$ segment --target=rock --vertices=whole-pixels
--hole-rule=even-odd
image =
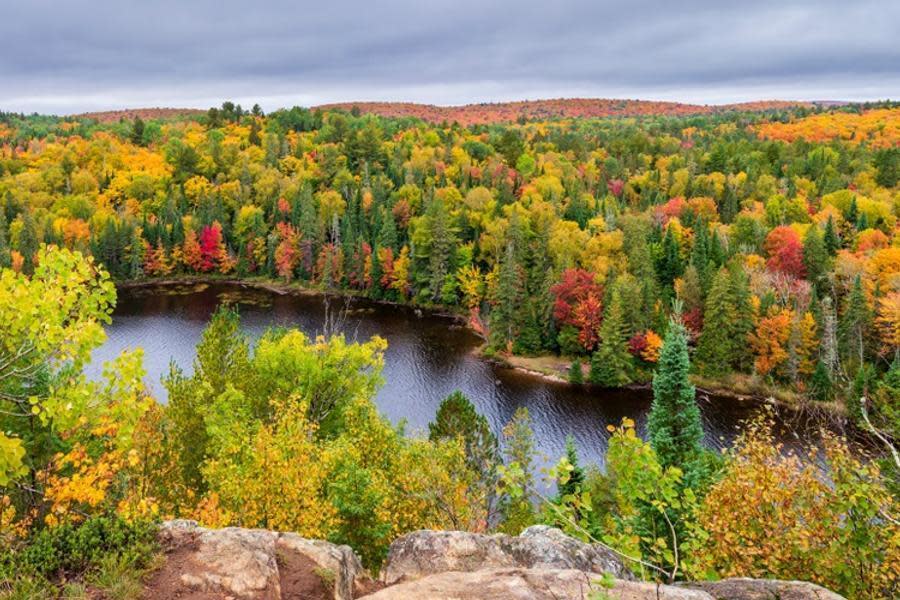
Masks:
[[[569,569],[597,574],[608,573],[619,579],[633,579],[632,575],[617,556],[602,546],[583,543],[563,534],[560,530],[544,526],[534,526],[527,529],[519,536],[478,534],[456,531],[416,531],[400,537],[392,543],[380,578],[388,585],[401,580],[416,579],[430,575],[450,571],[468,572],[484,569],[510,568],[535,569]]]
[[[502,568],[463,572],[447,571],[426,576],[413,581],[402,582],[361,598],[367,600],[405,600],[416,598],[435,600],[542,600],[577,599],[590,600],[592,593],[599,592],[610,600],[713,600],[712,596],[700,590],[628,581],[616,580],[611,588],[599,584],[599,576],[572,569],[546,569]]]
[[[369,577],[359,559],[351,548],[345,545],[338,545],[320,540],[310,540],[293,533],[281,533],[277,541],[277,549],[296,552],[311,559],[319,568],[334,574],[334,600],[352,600],[357,590],[367,584]]]
[[[809,582],[742,578],[731,578],[712,582],[693,582],[682,584],[686,587],[705,591],[712,595],[716,600],[845,600],[842,596],[825,588]]]
[[[204,529],[192,521],[179,520],[162,523],[158,539],[167,553],[167,565],[152,577],[148,587],[156,593],[172,596],[183,593],[213,594],[243,600],[278,600],[285,596],[295,597],[303,590],[314,590],[339,600],[353,600],[355,587],[364,587],[369,579],[353,549],[318,540],[307,540],[296,534],[238,528]]]

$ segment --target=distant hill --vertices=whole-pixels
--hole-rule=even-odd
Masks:
[[[321,109],[337,108],[347,110],[357,108],[363,113],[371,113],[387,117],[414,117],[432,122],[455,121],[465,125],[514,121],[522,117],[529,119],[625,116],[660,115],[679,116],[697,114],[706,114],[728,111],[761,111],[813,105],[811,103],[787,101],[760,101],[723,105],[701,105],[659,101],[575,98],[569,99],[534,100],[497,103],[482,103],[457,106],[443,106],[398,102],[351,102],[327,104],[315,107]]]
[[[206,110],[187,108],[137,108],[135,109],[126,109],[83,113],[72,116],[94,119],[102,123],[108,123],[117,122],[121,120],[132,120],[139,115],[142,120],[160,119],[164,119],[188,115],[204,114]]]
[[[750,102],[722,105],[705,105],[645,100],[572,98],[472,104],[453,106],[444,106],[403,102],[350,102],[325,104],[313,107],[320,110],[336,109],[351,110],[355,108],[362,112],[388,117],[412,117],[435,123],[455,121],[464,125],[512,122],[524,117],[531,120],[566,117],[573,118],[591,118],[618,116],[670,115],[679,116],[735,111],[762,111],[814,105],[813,103],[775,100]],[[131,120],[138,116],[145,120],[202,114],[207,112],[201,109],[181,108],[137,108],[84,113],[73,116],[95,119],[103,123],[117,122],[122,119]]]

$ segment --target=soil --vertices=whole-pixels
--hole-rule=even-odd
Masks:
[[[313,560],[295,551],[278,551],[278,564],[280,580],[281,598],[285,600],[327,600],[333,597],[334,574],[323,572]],[[330,575],[331,581],[326,582]]]

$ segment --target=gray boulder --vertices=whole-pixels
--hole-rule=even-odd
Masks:
[[[563,534],[560,530],[545,526],[534,526],[527,529],[519,536],[500,534],[490,535],[453,531],[437,531],[425,530],[413,532],[400,537],[392,543],[380,578],[389,585],[401,580],[412,580],[447,571],[468,572],[489,569],[511,568],[530,569],[567,569],[596,574],[608,573],[619,579],[632,579],[633,575],[616,555],[602,546],[583,543]]]
[[[809,582],[742,578],[729,578],[717,581],[684,583],[685,587],[702,590],[709,593],[717,600],[845,600],[842,596],[825,588]]]

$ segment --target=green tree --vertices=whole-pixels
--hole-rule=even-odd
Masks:
[[[434,441],[462,439],[468,464],[472,471],[478,474],[481,484],[492,491],[496,481],[496,469],[501,460],[497,438],[492,432],[486,418],[478,413],[468,398],[457,389],[442,401],[433,422],[429,424],[429,440]]]
[[[606,309],[600,331],[601,342],[599,347],[592,357],[590,377],[592,383],[608,387],[621,387],[631,382],[631,374],[633,369],[632,358],[627,346],[627,324],[624,319],[620,289],[615,287]]]
[[[858,274],[848,298],[844,312],[840,319],[839,328],[839,336],[842,355],[857,365],[863,364],[867,348],[867,336],[871,328],[872,314],[862,287],[861,278]]]
[[[697,357],[704,371],[712,375],[720,375],[731,369],[744,369],[749,361],[747,346],[747,337],[752,330],[752,307],[746,277],[739,267],[734,266],[730,269],[722,268],[714,278],[705,302],[704,315],[704,325],[699,340]]]
[[[510,421],[504,428],[503,432],[505,465],[500,468],[500,481],[503,494],[500,505],[501,515],[500,530],[511,535],[517,535],[525,528],[535,523],[536,518],[533,500],[535,491],[533,475],[534,439],[530,416],[527,408],[519,407]]]
[[[841,246],[841,242],[839,238],[831,214],[829,216],[823,236],[823,242],[829,255],[834,257]]]
[[[829,266],[828,262],[829,257],[827,248],[817,226],[813,224],[809,228],[804,238],[803,245],[803,262],[806,269],[807,280],[818,289],[821,289],[825,281]]]
[[[691,366],[688,351],[686,330],[676,317],[670,323],[661,351],[656,372],[653,378],[653,399],[648,420],[648,432],[651,444],[664,468],[674,466],[686,471],[700,455],[703,432],[699,408],[697,404],[695,387],[690,383],[689,375]]]
[[[579,385],[584,382],[583,374],[583,370],[582,363],[580,358],[575,358],[570,365],[569,372],[569,382],[573,384]]]

